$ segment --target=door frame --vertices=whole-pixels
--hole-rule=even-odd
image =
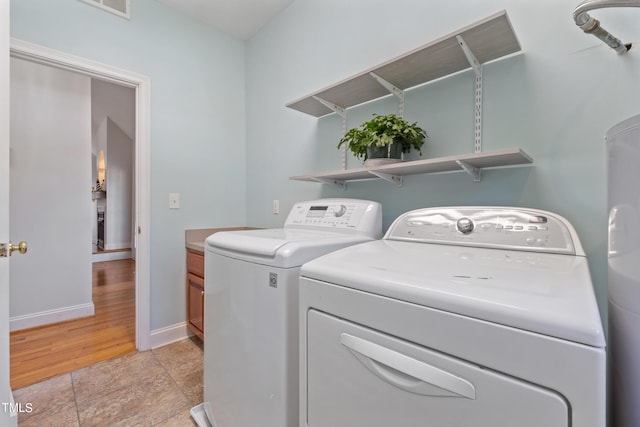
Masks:
[[[136,94],[135,119],[136,128],[135,133],[135,222],[136,238],[134,243],[136,256],[136,348],[140,351],[149,350],[151,345],[150,328],[150,80],[147,76],[41,46],[17,39],[10,38],[10,56],[17,58],[82,74],[90,77],[133,88]]]

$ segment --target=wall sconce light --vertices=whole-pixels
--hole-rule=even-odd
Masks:
[[[103,191],[105,190],[105,165],[104,152],[105,151],[101,150],[99,155],[98,166],[98,182],[100,186]]]

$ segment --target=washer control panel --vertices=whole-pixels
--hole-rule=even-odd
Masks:
[[[328,227],[339,230],[360,230],[368,234],[371,233],[376,234],[378,238],[382,235],[382,217],[381,206],[376,202],[354,199],[323,199],[296,203],[291,210],[285,224],[284,228],[324,228]]]
[[[391,240],[408,240],[421,242],[497,248],[516,250],[584,255],[576,233],[570,223],[561,216],[545,211],[522,208],[500,207],[447,207],[445,208],[428,208],[407,212],[394,221],[384,238]]]

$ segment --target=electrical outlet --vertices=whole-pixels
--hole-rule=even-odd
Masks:
[[[273,205],[272,210],[273,214],[279,214],[279,209],[280,211],[279,204],[279,200],[275,199],[274,201],[273,199]]]
[[[180,193],[169,193],[169,208],[172,209],[179,209],[180,207]]]

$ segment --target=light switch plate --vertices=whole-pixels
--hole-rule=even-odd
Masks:
[[[169,193],[169,208],[172,209],[179,209],[180,207],[180,193]]]

